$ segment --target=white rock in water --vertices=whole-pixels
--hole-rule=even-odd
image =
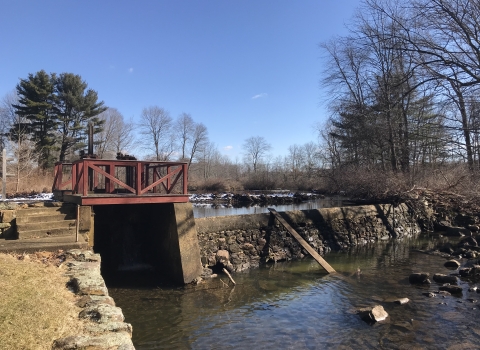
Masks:
[[[384,321],[388,316],[388,314],[381,305],[377,305],[373,307],[371,307],[363,308],[358,311],[359,314],[362,319],[367,322],[377,322]]]
[[[409,300],[408,298],[399,298],[401,299],[397,299],[393,302],[400,305],[402,305],[406,304],[410,301]]]

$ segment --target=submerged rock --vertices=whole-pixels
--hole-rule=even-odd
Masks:
[[[400,298],[398,299],[397,299],[393,302],[396,304],[402,305],[407,304],[410,300],[407,298]]]
[[[373,307],[369,307],[358,309],[358,313],[362,320],[363,320],[370,323],[383,321],[384,320],[388,317],[388,314],[381,305],[377,305]]]
[[[461,294],[463,290],[462,287],[454,285],[446,285],[439,287],[439,290],[442,291],[446,291],[452,294]]]
[[[454,237],[471,236],[471,231],[465,228],[461,227],[448,227],[444,235],[447,236]]]
[[[438,283],[442,283],[456,284],[454,285],[458,284],[458,280],[456,276],[452,276],[443,274],[438,274],[438,273],[433,275],[433,280]]]
[[[412,284],[429,284],[431,283],[429,279],[429,273],[426,273],[423,272],[419,273],[412,273],[409,277],[409,282]]]
[[[460,267],[461,264],[457,261],[452,259],[453,260],[446,261],[444,264],[445,267],[453,268],[457,268]]]

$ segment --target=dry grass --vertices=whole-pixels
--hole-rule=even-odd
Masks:
[[[26,178],[22,178],[19,183],[18,189],[17,191],[16,177],[11,177],[7,178],[7,193],[12,195],[16,193],[30,193],[34,192],[36,193],[47,192],[51,192],[53,184],[53,170],[48,172],[45,174],[38,173],[32,174]]]
[[[65,336],[78,334],[83,328],[83,323],[78,317],[80,309],[74,306],[75,295],[66,289],[67,277],[63,275],[65,269],[54,266],[51,253],[45,253],[17,256],[5,254],[0,254],[0,345],[1,349],[13,350],[18,349],[50,349],[54,340]]]

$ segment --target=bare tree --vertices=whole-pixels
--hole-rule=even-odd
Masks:
[[[157,106],[152,106],[144,109],[143,110],[140,117],[140,133],[146,137],[148,141],[146,148],[154,151],[156,161],[167,160],[173,152],[172,142],[173,140],[170,133],[172,124],[172,119],[166,110]]]
[[[290,169],[293,181],[296,181],[300,173],[304,163],[304,160],[305,156],[303,147],[297,144],[295,144],[288,147],[288,154],[287,161],[289,168]]]
[[[34,143],[27,138],[25,134],[21,139],[14,141],[10,140],[7,145],[8,153],[12,161],[8,163],[8,173],[13,175],[15,180],[15,192],[19,191],[23,181],[27,179],[34,173],[37,168],[38,160],[40,154],[36,149]]]
[[[188,144],[190,141],[195,130],[195,123],[190,114],[182,113],[176,120],[174,124],[174,131],[178,140],[179,145],[181,149],[181,154],[180,159],[184,160],[188,157],[187,152]]]
[[[12,174],[15,182],[15,192],[19,191],[23,181],[31,176],[35,171],[39,160],[40,154],[36,149],[34,142],[29,140],[28,126],[29,122],[25,117],[18,114],[13,106],[18,104],[18,96],[14,90],[5,96],[1,102],[0,109],[0,120],[1,148],[7,147],[8,156],[12,160],[7,164],[9,174]]]
[[[195,125],[191,139],[190,152],[188,163],[189,168],[191,164],[199,149],[204,147],[205,144],[208,143],[208,133],[207,129],[205,125],[201,123],[197,124],[195,124]]]
[[[188,113],[182,113],[175,122],[173,128],[177,143],[179,144],[181,154],[180,159],[184,161],[188,161],[188,166],[189,168],[195,158],[198,151],[200,149],[208,142],[208,132],[206,126],[201,123],[196,123]]]
[[[256,137],[251,137],[245,140],[243,146],[244,153],[244,157],[246,162],[252,164],[254,173],[256,173],[259,164],[271,149],[271,145],[266,141],[264,137],[258,136],[254,136]]]
[[[398,35],[405,44],[404,50],[412,53],[418,70],[422,71],[424,75],[424,80],[436,80],[443,89],[447,98],[454,102],[460,115],[459,122],[459,127],[463,134],[464,144],[460,146],[465,150],[469,168],[474,169],[474,151],[472,143],[471,126],[468,119],[468,106],[464,103],[473,90],[477,90],[480,83],[480,2],[471,0],[411,0],[404,7],[404,14],[400,15],[384,0],[366,0],[366,4],[380,13],[388,15],[402,30]]]
[[[104,122],[102,131],[96,134],[96,153],[102,158],[107,157],[109,153],[114,153],[110,156],[113,156],[118,152],[127,151],[131,154],[134,147],[134,133],[133,135],[134,125],[132,122],[125,122],[123,115],[115,108],[109,108],[97,117]]]
[[[0,149],[5,148],[12,126],[16,124],[18,121],[19,116],[16,114],[16,110],[13,106],[18,104],[18,96],[15,89],[12,92],[8,93],[4,96],[0,102]]]

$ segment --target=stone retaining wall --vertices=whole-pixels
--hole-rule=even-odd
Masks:
[[[296,259],[300,259],[308,254],[277,220],[272,220],[269,214],[215,217],[195,219],[201,253],[203,267],[211,267],[220,263],[232,271],[241,271],[253,267],[258,267],[261,262]],[[380,240],[397,239],[416,235],[420,233],[420,229],[417,223],[408,210],[406,205],[402,204],[396,207],[389,205],[375,205],[319,209],[313,210],[291,211],[280,214],[321,256],[331,250],[339,250]]]
[[[78,332],[81,334],[55,340],[52,349],[60,350],[86,349],[131,350],[135,349],[131,340],[132,334],[132,326],[124,321],[124,316],[121,309],[115,306],[114,300],[108,295],[108,291],[100,272],[101,259],[100,255],[88,250],[71,250],[66,253],[67,259],[64,263],[68,266],[67,274],[70,278],[69,287],[74,292],[82,297],[76,302],[82,309],[78,317],[87,321],[85,329]]]

